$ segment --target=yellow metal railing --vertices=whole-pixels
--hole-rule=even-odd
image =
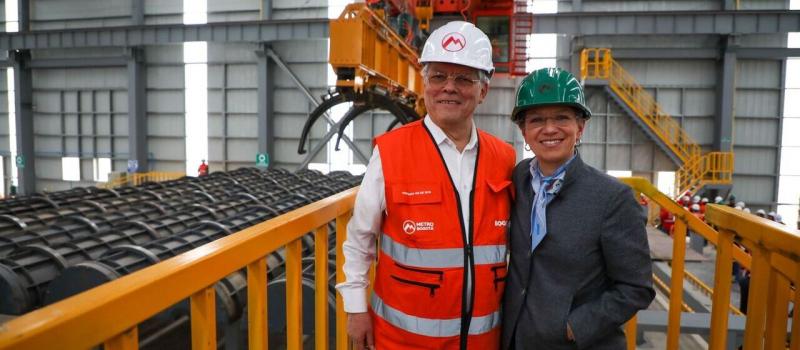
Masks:
[[[604,48],[586,48],[581,53],[581,76],[583,80],[590,79],[598,79],[607,80],[610,87],[619,97],[680,160],[683,164],[676,173],[677,188],[680,194],[688,192],[696,193],[703,186],[710,184],[728,184],[732,183],[733,163],[733,154],[729,152],[714,152],[703,155],[700,147],[688,133],[682,128],[678,122],[662,109],[652,96],[637,82],[635,78],[613,59],[610,49]]]
[[[681,167],[676,174],[676,180],[681,194],[708,184],[731,184],[734,164],[733,152],[710,152],[687,162]]]
[[[747,215],[730,207],[711,205],[706,213],[706,219],[719,228],[719,239],[715,280],[715,302],[717,289],[724,285],[730,288],[731,279],[730,270],[731,265],[730,252],[736,249],[735,241],[745,246],[752,256],[751,278],[743,349],[785,349],[787,339],[791,340],[789,349],[800,349],[800,312],[795,308],[792,318],[791,338],[787,338],[789,304],[800,305],[800,294],[791,287],[800,284],[800,231],[791,229],[784,225],[751,215]],[[725,332],[711,338],[710,349],[723,349],[725,345]],[[727,318],[718,317],[714,319],[712,314],[712,327],[723,328],[727,326]],[[720,269],[727,268],[727,275]]]
[[[670,291],[682,291],[685,277],[691,279],[685,272],[686,235],[689,229],[708,240],[717,249],[713,288],[705,287],[712,297],[712,305],[710,339],[710,349],[726,349],[728,328],[727,323],[729,314],[740,314],[730,303],[732,262],[737,261],[742,267],[751,271],[751,277],[744,349],[783,349],[786,341],[787,317],[790,299],[800,306],[800,295],[789,286],[800,284],[800,231],[728,207],[717,205],[708,205],[705,218],[720,230],[718,231],[696,217],[666,196],[643,178],[623,178],[622,180],[636,191],[649,197],[651,201],[672,213],[676,219],[673,231],[673,246],[670,287]],[[678,292],[669,294],[667,338],[666,350],[678,349],[678,340],[680,333],[680,313],[683,306],[683,293]],[[791,349],[800,349],[800,313],[794,312],[792,327]],[[734,242],[741,243],[748,250],[749,254]]]
[[[249,349],[265,349],[267,345],[267,255],[285,245],[287,253],[286,270],[287,349],[302,350],[302,325],[301,261],[302,247],[300,238],[310,231],[315,232],[315,299],[315,329],[316,349],[326,349],[328,342],[327,294],[328,290],[328,223],[335,218],[337,234],[337,271],[342,271],[341,247],[357,189],[351,189],[212,242],[180,255],[7,322],[0,327],[0,349],[86,349],[102,343],[107,350],[138,348],[138,324],[159,312],[188,297],[190,302],[192,349],[217,349],[214,283],[241,268],[247,268],[247,288],[249,336]],[[336,343],[338,349],[347,349],[347,343],[341,297],[337,296],[337,326]],[[344,277],[338,272],[337,281]]]
[[[357,189],[351,189],[215,241],[163,262],[7,322],[0,327],[0,349],[89,348],[103,343],[108,350],[138,348],[138,324],[183,299],[190,298],[192,341],[193,349],[211,349],[216,347],[214,283],[243,267],[247,269],[249,349],[265,349],[267,342],[267,275],[266,256],[285,245],[287,253],[286,264],[287,349],[302,349],[301,249],[300,238],[310,231],[315,233],[315,336],[317,349],[325,349],[329,341],[327,306],[328,281],[327,262],[328,221],[336,220],[336,251],[337,281],[342,282],[342,245]],[[671,212],[676,218],[673,235],[672,269],[669,291],[682,291],[684,282],[686,238],[689,229],[707,239],[717,250],[710,336],[710,349],[724,349],[727,342],[727,320],[730,313],[731,264],[734,260],[750,271],[752,277],[745,335],[745,349],[780,348],[785,343],[789,300],[800,303],[800,298],[790,286],[800,284],[800,232],[727,207],[709,205],[705,218],[720,228],[719,232],[684,209],[642,178],[622,178],[636,192],[648,196],[651,202]],[[669,296],[666,350],[678,349],[683,292],[672,292]],[[347,350],[346,323],[341,297],[337,295],[335,348]],[[800,349],[800,312],[794,312],[791,349]],[[625,325],[628,349],[635,349],[636,317]],[[733,241],[742,243],[751,253],[752,257]]]
[[[688,271],[684,271],[685,275],[688,278],[689,282],[696,286],[706,295],[710,297],[713,296],[713,289],[707,285],[696,276]],[[731,313],[741,316],[745,314],[731,303],[730,302],[729,306]]]
[[[149,172],[145,173],[137,173],[123,174],[101,185],[104,188],[114,188],[122,186],[137,186],[147,182],[160,182],[178,179],[185,176],[185,173],[181,172]]]

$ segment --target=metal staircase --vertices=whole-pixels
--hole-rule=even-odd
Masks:
[[[734,160],[732,152],[710,152],[703,154],[701,148],[686,131],[682,129],[679,123],[663,110],[651,95],[620,65],[612,57],[611,50],[606,48],[586,48],[581,53],[581,79],[585,81],[589,79],[607,82],[606,90],[648,135],[656,141],[659,146],[679,167],[676,173],[676,186],[679,195],[686,193],[699,194],[704,187],[711,186],[721,189],[729,189],[732,183],[733,166]]]

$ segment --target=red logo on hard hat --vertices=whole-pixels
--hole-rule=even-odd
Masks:
[[[445,35],[442,41],[442,48],[447,51],[451,52],[455,52],[460,51],[465,48],[466,42],[464,36],[456,32]]]

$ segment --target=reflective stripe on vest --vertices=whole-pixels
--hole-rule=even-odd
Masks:
[[[381,238],[381,248],[382,252],[388,255],[397,263],[409,266],[427,268],[464,268],[463,258],[464,248],[449,248],[425,249],[411,248],[393,240],[390,236],[384,233]],[[474,262],[477,265],[503,263],[506,261],[506,245],[479,245],[473,247]]]
[[[411,333],[432,337],[451,337],[460,335],[461,322],[461,318],[443,319],[435,319],[425,318],[409,315],[387,305],[383,301],[377,294],[373,294],[371,300],[371,305],[374,312],[381,318],[394,326]],[[496,311],[487,315],[478,317],[472,316],[468,333],[470,335],[478,335],[489,332],[500,324],[500,312]]]

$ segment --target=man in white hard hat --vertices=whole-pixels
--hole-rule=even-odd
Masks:
[[[470,22],[449,22],[432,33],[425,43],[419,62],[423,65],[424,102],[428,113],[423,120],[411,123],[376,138],[374,150],[359,191],[343,248],[345,281],[337,286],[348,314],[348,333],[356,348],[403,349],[497,349],[500,342],[500,300],[503,294],[506,269],[506,227],[510,214],[511,172],[515,164],[515,152],[507,143],[476,128],[472,114],[488,93],[490,76],[494,72],[490,39]],[[379,249],[373,292],[367,301],[368,271]],[[381,245],[376,248],[378,234]]]

